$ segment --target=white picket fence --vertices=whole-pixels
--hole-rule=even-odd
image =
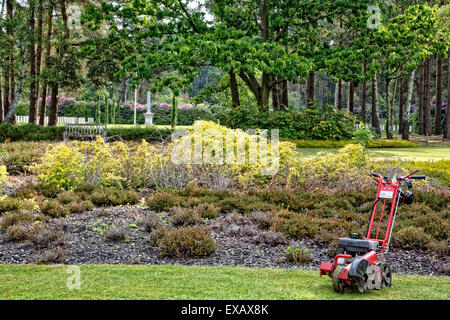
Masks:
[[[58,124],[79,124],[94,123],[94,118],[88,118],[66,117],[58,117]],[[19,123],[28,123],[29,121],[29,116],[16,116],[16,122]],[[47,125],[49,120],[49,117],[45,117],[44,123]]]

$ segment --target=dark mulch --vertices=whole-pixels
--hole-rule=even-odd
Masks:
[[[320,245],[311,240],[276,242],[283,241],[282,237],[272,244],[261,243],[261,231],[246,217],[236,214],[221,215],[218,219],[203,222],[215,241],[216,252],[207,258],[188,258],[184,259],[160,256],[159,252],[150,245],[150,235],[142,225],[143,217],[152,212],[135,206],[125,206],[112,208],[100,209],[73,215],[66,218],[53,219],[49,224],[62,226],[64,233],[63,238],[46,248],[39,248],[28,242],[11,242],[6,239],[5,235],[0,233],[0,263],[7,264],[25,264],[36,263],[47,249],[59,247],[65,251],[65,264],[146,264],[150,265],[165,264],[200,265],[225,265],[255,267],[270,267],[293,268],[298,267],[286,260],[285,250],[288,246],[302,245],[310,249],[312,258],[311,262],[300,267],[314,270],[318,270],[320,263],[324,261],[332,261],[331,257],[327,255],[328,247]],[[448,274],[448,263],[444,257],[440,257],[431,252],[409,251],[393,248],[386,258],[388,262],[396,273],[404,273],[428,275]],[[115,241],[110,239],[105,236],[110,229],[120,229],[125,237]]]

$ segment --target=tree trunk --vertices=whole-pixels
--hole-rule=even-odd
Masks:
[[[235,74],[232,69],[229,73],[230,79],[230,88],[232,100],[232,103],[233,107],[240,106],[239,88],[238,85],[236,77],[236,74]]]
[[[38,0],[38,23],[37,38],[36,61],[36,91],[35,95],[36,103],[36,117],[38,116],[39,108],[39,97],[40,83],[41,67],[42,63],[43,39],[43,14],[44,10],[43,5],[44,0]]]
[[[45,67],[47,70],[50,66],[51,46],[51,39],[53,31],[53,3],[54,2],[50,1],[48,10],[47,15],[47,27],[46,50]],[[48,80],[44,77],[42,88],[40,112],[39,123],[43,127],[45,124],[45,117],[47,100],[48,92]]]
[[[381,135],[381,130],[380,123],[378,115],[378,85],[378,81],[376,76],[376,74],[372,80],[372,127],[375,128],[375,132],[380,135]]]
[[[419,101],[418,110],[419,108],[418,131],[419,135],[423,135],[425,134],[424,115],[424,110],[425,102],[424,104],[425,98],[424,100],[425,92],[425,69],[423,61],[420,65],[420,79],[418,95],[419,97]]]
[[[281,101],[280,88],[279,90],[280,84],[275,84],[272,89],[272,106],[273,110],[279,110],[281,105]]]
[[[29,90],[30,88],[29,99],[29,123],[33,124],[37,124],[37,116],[38,112],[37,105],[37,94],[36,81],[37,83],[36,74],[36,58],[35,39],[34,41],[35,33],[35,5],[34,0],[29,0],[29,9],[30,15],[28,25],[30,34],[31,34],[29,46],[30,75],[31,80]]]
[[[436,96],[435,117],[435,135],[441,135],[442,133],[441,123],[442,119],[442,70],[443,64],[441,56],[438,53],[437,57],[436,86]]]
[[[361,120],[365,125],[366,121],[366,83],[365,79],[363,81],[361,91]],[[367,67],[365,63],[364,66],[364,78],[367,76],[366,75],[367,71]]]
[[[390,96],[393,90],[394,81],[393,81],[388,78],[386,80],[386,104],[387,114],[386,131],[387,139],[391,140],[393,139],[392,126],[392,108]]]
[[[403,133],[403,125],[404,119],[403,121],[404,115],[404,83],[403,79],[399,79],[399,128],[398,133],[401,134]]]
[[[425,92],[425,102],[424,115],[425,129],[425,133],[428,137],[432,135],[432,125],[431,104],[431,58],[426,61],[426,63]]]
[[[262,84],[260,90],[261,90],[260,99],[261,97],[260,103],[259,105],[262,111],[268,111],[269,109],[269,102],[271,90],[270,81],[271,83],[271,75],[267,73],[263,72],[262,79]]]
[[[3,82],[3,67],[1,62],[0,65],[0,123],[4,122],[3,121],[4,116],[3,105],[3,94],[2,90]],[[6,0],[2,0],[1,3],[0,16],[1,20],[3,17]],[[4,36],[3,31],[4,30],[0,30],[0,33],[2,37]]]
[[[119,100],[120,104],[122,105],[126,102],[127,98],[128,84],[128,78],[123,78],[121,82],[121,88]]]
[[[338,102],[337,106],[338,110],[342,110],[342,98],[343,100],[342,95],[343,97],[342,92],[342,79],[339,79],[338,84]]]
[[[314,71],[310,71],[309,74],[307,82],[307,105],[309,106],[313,105],[314,101],[314,87],[315,75]]]
[[[324,81],[322,77],[318,77],[317,82],[318,80],[318,93],[317,97],[318,99],[318,103],[319,107],[323,108],[324,106],[323,100],[324,94]]]
[[[12,124],[15,122],[15,118],[17,106],[22,90],[25,74],[26,64],[27,66],[26,59],[28,54],[26,48],[25,51],[26,52],[22,52],[23,56],[22,55],[21,71],[19,76],[17,90],[15,90],[15,95],[13,99],[9,109],[4,118],[3,123],[7,123]]]
[[[65,31],[64,41],[63,42],[58,49],[58,54],[61,62],[63,61],[66,50],[67,45],[67,41],[70,37],[70,31],[68,25],[68,18],[66,10],[66,0],[60,0],[61,10],[61,15]],[[49,121],[49,126],[56,126],[57,122],[57,101],[58,97],[59,87],[58,83],[54,83],[52,87],[51,96],[50,110]]]
[[[57,106],[58,96],[59,86],[56,84],[52,86],[51,91],[50,106],[49,117],[48,126],[56,126],[58,121],[57,116]]]
[[[13,32],[12,27],[8,25],[6,28],[7,39],[9,46],[8,51],[8,57],[4,60],[6,60],[5,65],[5,72],[4,79],[5,77],[4,96],[3,102],[4,104],[3,111],[4,115],[3,119],[4,121],[6,115],[10,108],[11,102],[12,104],[11,92],[13,84],[13,72],[14,52],[13,54],[14,49]],[[7,16],[7,20],[13,20],[13,13],[14,9],[12,0],[7,0],[6,3]]]
[[[402,128],[403,128],[402,133],[402,139],[405,140],[409,140],[409,129],[410,125],[409,121],[410,117],[411,105],[413,91],[414,83],[415,71],[412,71],[410,77],[408,81],[408,93],[407,97],[405,115],[404,113]]]
[[[285,80],[280,83],[281,87],[281,109],[286,110],[287,110],[289,106],[288,87],[288,82],[289,81]]]
[[[447,98],[446,117],[445,125],[444,130],[444,139],[450,139],[450,108],[449,104],[450,98],[450,61],[449,59],[448,68],[448,81]],[[449,51],[449,57],[450,55],[450,49]]]
[[[348,95],[349,93],[348,102],[348,108],[350,113],[354,113],[354,98],[355,90],[354,83],[355,82],[351,81],[349,83],[349,88]]]

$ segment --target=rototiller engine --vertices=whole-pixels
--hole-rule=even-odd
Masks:
[[[368,289],[379,289],[392,286],[392,271],[390,266],[385,261],[385,256],[388,252],[391,235],[395,220],[399,203],[411,204],[413,200],[413,193],[401,190],[402,186],[412,187],[411,179],[425,179],[425,176],[413,176],[419,171],[415,171],[407,176],[398,178],[394,177],[391,182],[388,178],[375,173],[371,173],[372,178],[378,183],[378,189],[376,199],[373,204],[365,235],[360,240],[358,234],[351,234],[351,238],[339,238],[337,250],[333,263],[321,263],[320,268],[320,276],[327,275],[332,279],[334,291],[339,293],[350,292],[356,289],[362,294]],[[383,221],[384,212],[389,210],[389,217]],[[382,207],[378,218],[377,209],[380,203],[382,203]],[[377,225],[375,230],[374,223],[377,219]]]

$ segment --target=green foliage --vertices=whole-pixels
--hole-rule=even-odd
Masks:
[[[191,257],[197,257],[208,256],[214,252],[215,250],[213,241],[207,232],[202,227],[186,227],[172,230],[166,230],[162,238],[157,241],[157,244],[160,250],[162,256],[173,256],[182,258]]]
[[[98,189],[93,192],[88,198],[94,205],[99,206],[116,206],[137,204],[139,201],[138,193],[132,190],[124,190],[108,188],[101,188],[103,189]]]
[[[18,125],[4,124],[0,124],[0,143],[7,141],[49,141],[62,140],[63,137],[64,127],[43,127],[38,125],[30,124]]]
[[[335,110],[330,107],[325,111],[318,108],[310,108],[299,111],[292,110],[284,111],[261,112],[255,107],[242,107],[234,108],[228,111],[223,111],[219,117],[221,124],[231,128],[252,129],[278,129],[280,134],[280,138],[298,140],[348,140],[352,137],[355,130],[356,119],[348,113]]]
[[[3,154],[0,161],[3,165],[5,165],[9,173],[12,174],[30,173],[29,166],[35,163],[38,163],[44,155],[48,148],[48,144],[40,142],[17,142],[13,143],[4,143],[0,144],[0,154]]]
[[[372,132],[368,127],[367,129],[363,123],[361,123],[361,127],[358,129],[356,131],[353,136],[353,141],[360,144],[364,146],[367,146],[369,143],[374,137],[373,133]]]
[[[296,245],[292,247],[288,247],[285,251],[286,256],[287,260],[296,264],[300,265],[308,263],[312,261],[311,252],[311,250],[305,247],[297,245]]]
[[[170,220],[171,221],[173,226],[177,227],[184,226],[184,227],[188,226],[192,226],[196,225],[200,223],[200,218],[198,214],[194,211],[190,209],[184,209],[179,207],[175,207],[171,209],[171,213]]]
[[[211,220],[212,219],[216,219],[218,216],[219,212],[219,208],[213,204],[207,203],[200,203],[195,209],[196,213],[202,218]]]
[[[108,129],[108,136],[113,142],[115,137],[120,137],[120,139],[127,141],[142,141],[143,139],[149,142],[154,141],[159,141],[166,140],[170,138],[173,130],[169,128],[161,128],[149,126],[144,128],[120,128],[114,127]]]
[[[181,200],[181,198],[180,197],[169,192],[160,191],[156,191],[146,198],[145,202],[147,206],[150,210],[159,211],[166,211],[180,204]]]
[[[409,226],[401,229],[396,232],[393,236],[393,241],[394,245],[396,245],[407,248],[412,249],[421,249],[426,248],[429,243],[430,243],[431,237],[429,234],[425,233],[424,228],[420,227]]]

